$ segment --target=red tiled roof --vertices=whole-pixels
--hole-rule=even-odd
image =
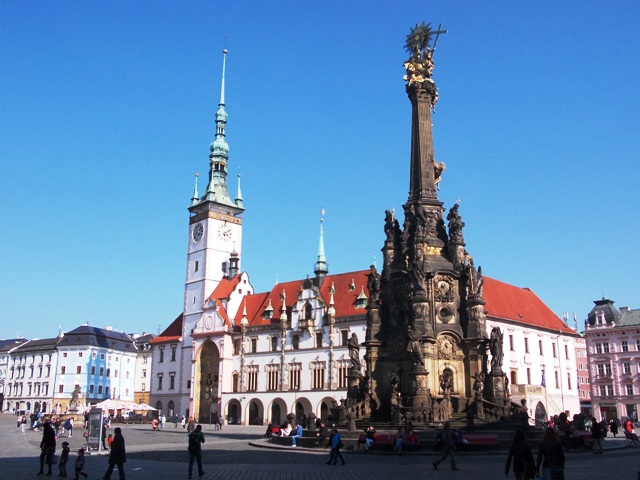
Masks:
[[[151,340],[150,344],[155,344],[178,341],[182,335],[182,330],[183,314],[180,314],[161,334],[152,340]]]
[[[521,288],[484,276],[484,291],[485,309],[489,317],[508,320],[533,326],[566,333],[576,333],[573,329],[569,328],[535,293],[528,288]]]
[[[216,287],[214,291],[210,296],[209,299],[215,298],[216,299],[227,299],[236,287],[241,278],[241,275],[236,275],[231,279],[226,277],[222,279]]]
[[[248,326],[269,325],[274,320],[278,320],[281,314],[283,291],[286,297],[286,306],[289,314],[292,306],[298,301],[298,294],[306,280],[296,280],[290,282],[280,283],[274,286],[270,292],[258,293],[244,297],[243,303],[236,314],[235,321],[236,325],[240,324],[245,303],[247,312]],[[328,307],[331,297],[330,291],[333,285],[334,291],[334,307],[337,318],[358,315],[364,316],[366,312],[364,308],[357,309],[355,305],[357,298],[363,290],[368,298],[367,281],[368,270],[364,270],[327,276],[320,289],[320,296]],[[273,309],[272,319],[264,319],[263,314],[270,302]],[[352,283],[355,288],[351,288]]]
[[[264,320],[260,316],[268,304],[268,298],[271,292],[265,292],[244,296],[241,305],[236,314],[234,321],[236,326],[240,326],[242,317],[243,317],[245,306],[247,313],[248,325],[254,325],[254,317],[259,317],[259,321],[257,324],[262,323],[260,320]]]

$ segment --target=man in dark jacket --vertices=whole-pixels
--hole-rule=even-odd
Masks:
[[[188,474],[188,478],[192,479],[192,474],[194,459],[197,460],[199,476],[203,476],[205,473],[202,467],[201,452],[201,446],[205,441],[205,440],[201,425],[197,425],[194,431],[188,434],[188,448],[190,455]]]
[[[109,466],[103,477],[103,480],[109,480],[115,466],[118,466],[119,480],[125,480],[125,475],[123,465],[126,461],[125,441],[120,429],[122,428],[118,427],[114,429],[114,436],[109,457]]]
[[[602,428],[600,423],[594,421],[591,428],[593,444],[593,454],[603,454],[602,440],[603,436]]]

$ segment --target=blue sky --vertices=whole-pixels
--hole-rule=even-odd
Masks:
[[[251,2],[129,2],[7,1],[0,4],[0,337],[48,337],[86,322],[132,332],[163,330],[182,310],[190,196],[195,172],[207,173],[209,144],[213,139],[225,37],[228,50],[226,91],[232,196],[235,192],[235,173],[241,172],[245,208],[242,264],[257,291],[269,290],[278,277],[283,282],[311,275],[317,252],[320,207],[325,208],[325,245],[331,273],[369,268],[375,255],[380,266],[385,208],[400,211],[408,193],[410,110],[403,83],[404,40],[411,26],[423,20],[450,30],[439,39],[434,76],[441,96],[434,119],[436,158],[446,163],[439,196],[447,208],[460,199],[467,248],[485,275],[535,291],[557,314],[577,312],[580,326],[595,300],[605,295],[621,306],[638,307],[638,172],[640,4],[634,1],[528,2],[395,1]]]

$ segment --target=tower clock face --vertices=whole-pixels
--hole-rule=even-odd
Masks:
[[[218,234],[220,239],[224,241],[229,241],[232,237],[232,232],[230,226],[225,223],[225,224],[220,225],[218,229]]]
[[[192,233],[193,239],[195,242],[199,242],[202,238],[203,237],[204,229],[203,225],[199,223],[194,228]]]

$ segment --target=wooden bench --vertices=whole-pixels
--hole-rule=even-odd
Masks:
[[[393,448],[395,444],[395,435],[374,433],[374,441],[371,448],[385,447],[389,447]],[[358,450],[364,449],[365,440],[367,436],[365,433],[361,433],[358,438],[357,447],[358,445]]]
[[[637,434],[629,432],[626,430],[624,430],[624,434],[627,441],[627,445],[629,446],[633,445],[634,446],[640,446],[640,442],[638,438]]]
[[[470,447],[495,447],[497,451],[499,447],[499,439],[497,434],[480,434],[470,433],[463,436],[463,441],[462,448],[466,450]]]

